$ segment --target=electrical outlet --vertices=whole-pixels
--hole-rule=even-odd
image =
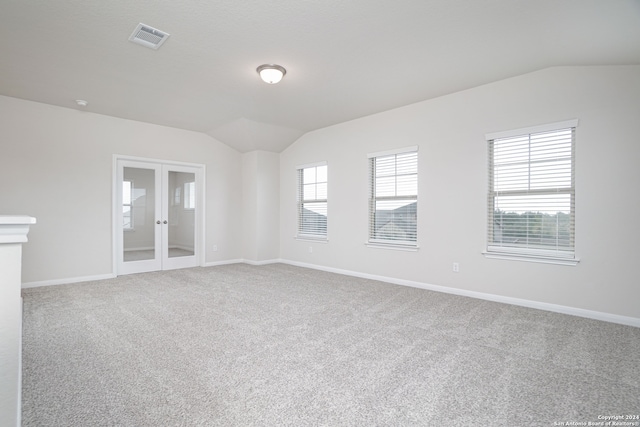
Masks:
[[[218,251],[218,246],[217,245],[213,245],[213,251]]]
[[[458,262],[454,262],[453,265],[453,272],[458,273],[460,269],[460,266]]]
[[[308,251],[310,253],[314,252],[313,251],[313,250],[312,246],[309,246]]]

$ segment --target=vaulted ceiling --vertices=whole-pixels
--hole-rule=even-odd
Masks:
[[[135,0],[88,1],[84,0],[0,0],[0,94],[75,109],[77,98],[88,101],[87,111],[206,133],[241,152],[260,150],[279,152],[308,131],[551,66],[580,65],[640,64],[640,1],[636,0],[241,0]],[[157,51],[127,41],[139,22],[171,34]],[[282,82],[271,86],[260,81],[255,67],[265,63],[278,63],[288,70]]]

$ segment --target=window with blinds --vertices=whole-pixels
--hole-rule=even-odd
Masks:
[[[326,239],[327,235],[327,184],[328,172],[326,162],[317,164],[299,167],[297,170],[298,176],[298,237],[307,238]]]
[[[577,120],[534,128],[528,133],[513,134],[505,133],[489,139],[488,245],[487,252],[511,254],[528,257],[575,258],[574,242],[575,234],[575,128]]]
[[[382,153],[369,154],[370,193],[369,202],[369,243],[380,244],[390,244],[416,246],[417,242],[417,227],[418,161],[417,147]]]

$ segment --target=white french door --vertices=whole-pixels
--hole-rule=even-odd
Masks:
[[[114,211],[115,219],[117,274],[125,274],[199,266],[202,229],[202,211],[203,201],[202,182],[203,167],[195,166],[118,158],[116,162],[116,193]]]

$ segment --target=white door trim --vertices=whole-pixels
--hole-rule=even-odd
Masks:
[[[204,164],[182,162],[169,160],[113,154],[112,177],[112,268],[114,276],[125,273],[120,272],[120,259],[123,246],[122,236],[121,209],[120,203],[122,195],[119,183],[122,178],[119,174],[119,165],[120,161],[132,164],[139,164],[140,168],[147,166],[151,168],[160,167],[160,180],[167,166],[172,170],[189,169],[196,174],[196,199],[194,249],[195,247],[195,265],[204,266],[205,262],[205,193],[206,169]],[[181,268],[180,263],[173,262],[162,268]]]

